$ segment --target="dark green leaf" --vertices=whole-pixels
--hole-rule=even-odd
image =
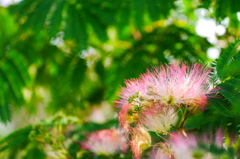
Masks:
[[[74,67],[73,70],[71,77],[71,85],[72,89],[76,89],[77,90],[85,77],[85,72],[87,67],[86,65],[86,61],[81,58],[78,58],[76,63],[72,66]]]
[[[52,14],[50,20],[50,25],[49,23],[50,27],[49,28],[50,36],[55,37],[59,30],[60,29],[63,15],[63,9],[65,5],[65,0],[59,0],[55,6],[55,9]]]
[[[23,27],[27,29],[27,28],[31,28],[31,30],[33,30],[37,31],[41,30],[44,25],[45,22],[49,11],[54,1],[53,0],[51,1],[42,1],[40,0],[36,5],[34,10],[33,11],[29,13],[28,18],[24,24],[23,23]]]
[[[5,123],[9,122],[11,118],[11,114],[10,105],[8,101],[7,96],[6,90],[4,82],[3,83],[0,79],[0,121],[4,123]]]
[[[87,32],[86,28],[86,24],[83,13],[74,5],[68,5],[66,22],[65,31],[64,30],[65,36],[63,37],[67,40],[74,40],[74,44],[72,44],[77,46],[77,50],[75,51],[79,52],[79,51],[87,48],[88,35]],[[79,20],[76,20],[77,19]]]
[[[144,17],[145,5],[145,1],[143,0],[132,0],[132,5],[131,3],[132,7],[133,19],[135,25],[138,31],[139,30],[141,31],[143,28]]]
[[[226,99],[224,99],[224,100],[218,97],[219,98],[212,98],[208,100],[212,103],[212,104],[214,107],[215,108],[222,114],[225,116],[230,117],[234,116],[233,115],[231,108],[231,106],[230,102]]]
[[[238,39],[236,40],[228,46],[228,47],[220,56],[217,62],[217,73],[219,77],[223,80],[231,75],[231,74],[234,75],[233,73],[235,73],[237,71],[239,73],[238,69],[240,66],[239,60],[238,59],[240,52],[239,48],[240,44],[240,39]],[[237,57],[235,60],[234,57]]]

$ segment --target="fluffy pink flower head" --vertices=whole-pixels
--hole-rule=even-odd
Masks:
[[[217,129],[215,137],[213,137],[211,133],[206,133],[202,136],[197,136],[188,132],[187,136],[186,136],[181,133],[177,133],[175,132],[171,134],[171,141],[170,143],[173,151],[177,159],[192,159],[195,152],[197,152],[203,155],[202,159],[203,158],[220,158],[216,156],[212,153],[205,150],[207,149],[202,149],[199,145],[199,143],[206,145],[214,145],[220,148],[223,148],[223,132],[221,128],[219,129]]]
[[[135,159],[139,159],[143,150],[145,150],[151,146],[151,137],[147,130],[146,132],[145,127],[137,126],[134,129],[133,127],[131,134],[132,132],[131,143],[130,141],[131,149],[132,151]]]
[[[209,75],[211,69],[207,69],[203,66],[199,64],[193,64],[189,66],[182,64],[174,63],[171,65],[163,65],[159,67],[155,67],[152,72],[148,71],[145,74],[141,75],[139,79],[129,80],[125,81],[126,87],[123,88],[120,94],[120,100],[116,102],[118,107],[121,107],[127,103],[141,104],[143,100],[147,101],[152,100],[160,100],[163,104],[170,105],[175,105],[179,106],[183,104],[191,106],[198,106],[203,109],[207,103],[207,96],[212,93],[212,89],[210,87],[208,74]]]
[[[128,145],[124,134],[123,134],[117,129],[104,129],[106,130],[102,130],[95,132],[93,132],[87,136],[87,141],[83,142],[81,146],[83,149],[87,149],[99,155],[109,155],[114,154],[122,150],[123,151],[125,151]]]
[[[218,147],[220,148],[223,147],[224,139],[224,133],[222,128],[218,128],[216,131],[216,134],[214,135],[210,133],[206,133],[201,136],[201,142],[207,145],[210,144],[214,144]]]
[[[145,126],[148,131],[151,131],[166,135],[170,129],[172,125],[176,121],[175,119],[177,115],[176,111],[173,109],[175,108],[169,107],[170,108],[162,106],[163,107],[162,110],[158,111],[154,110],[150,111],[144,113],[140,120],[140,123]]]
[[[157,67],[156,66],[154,72],[152,72],[152,78],[155,78],[155,82],[154,86],[150,92],[155,95],[155,98],[157,98],[165,104],[168,105],[174,105],[179,106],[183,104],[187,106],[198,106],[203,109],[207,103],[207,95],[211,94],[212,90],[210,87],[209,78],[208,76],[211,70],[212,69],[207,69],[203,66],[199,64],[193,64],[190,66],[185,65],[184,63],[180,65],[178,63],[174,63],[171,65],[169,65]]]
[[[150,157],[147,159],[174,159],[175,157],[172,149],[170,144],[166,143],[161,143],[163,142],[159,143],[155,144],[155,145],[153,149],[149,154],[148,156]]]
[[[193,64],[189,66],[182,64],[174,63],[171,65],[163,65],[159,67],[155,67],[152,71],[148,70],[145,74],[143,74],[137,79],[126,80],[125,82],[126,86],[122,88],[122,90],[119,95],[119,100],[115,102],[117,107],[121,109],[119,112],[119,120],[120,124],[124,130],[129,131],[131,124],[139,123],[143,123],[146,127],[155,131],[154,125],[149,125],[145,123],[148,121],[162,120],[157,123],[162,123],[163,127],[168,128],[171,124],[166,122],[167,120],[166,114],[171,114],[167,112],[161,112],[161,110],[159,114],[148,114],[149,110],[154,109],[158,109],[160,110],[164,107],[162,106],[172,108],[175,110],[176,106],[179,107],[183,105],[188,106],[197,106],[203,109],[206,105],[208,96],[214,92],[210,84],[208,75],[212,69],[207,69],[203,66],[199,64]],[[164,129],[161,131],[164,132]]]

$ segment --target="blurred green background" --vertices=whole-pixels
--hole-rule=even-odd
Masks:
[[[34,122],[38,119],[44,119],[60,112],[79,117],[80,122],[91,121],[103,122],[117,116],[113,109],[113,102],[117,97],[117,92],[121,90],[120,86],[124,84],[124,80],[137,77],[148,68],[165,63],[170,63],[175,60],[191,62],[210,63],[217,59],[219,55],[231,42],[240,37],[240,5],[239,0],[151,0],[21,0],[23,1],[0,7],[0,119],[1,123],[0,132],[0,137],[6,135],[10,132]],[[5,3],[1,0],[0,4]]]

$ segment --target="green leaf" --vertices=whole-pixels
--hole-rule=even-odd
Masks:
[[[7,91],[6,93],[10,96],[8,97],[12,97],[15,102],[16,100],[16,103],[19,103],[19,100],[17,96],[13,87],[9,81],[7,76],[5,75],[7,74],[0,69],[0,77],[4,80],[4,84]]]
[[[47,157],[44,151],[38,148],[37,145],[33,147],[32,146],[29,150],[28,148],[26,155],[22,158],[25,159],[34,159],[32,158],[37,159],[45,159]]]
[[[238,71],[240,66],[239,60],[240,48],[240,39],[236,39],[233,43],[229,45],[227,49],[221,54],[217,62],[217,73],[221,80],[223,80],[230,76],[235,76],[239,74],[240,72]]]
[[[226,97],[231,103],[233,106],[233,111],[236,116],[240,115],[240,76],[236,76],[238,77],[232,78],[219,85],[221,88],[220,93]]]
[[[212,104],[215,109],[216,109],[222,114],[227,117],[232,117],[233,115],[231,108],[231,104],[230,103],[227,99],[223,99],[219,97],[215,98],[212,98],[208,100],[212,103]]]
[[[85,72],[87,67],[86,65],[86,61],[81,58],[78,58],[78,61],[74,64],[73,68],[74,67],[71,77],[71,81],[70,81],[72,89],[76,89],[79,88],[79,87],[81,83],[85,77]]]
[[[18,79],[22,81],[23,85],[29,85],[27,84],[31,83],[31,79],[28,72],[28,68],[27,63],[25,59],[22,54],[21,54],[15,50],[11,50],[8,55],[8,61],[7,61],[11,66],[12,64],[12,68],[16,71],[13,72],[17,74]]]
[[[97,73],[100,78],[101,81],[104,82],[106,77],[105,70],[104,66],[102,61],[101,60],[97,62],[95,68],[96,73]]]
[[[25,149],[29,142],[30,142],[28,137],[30,132],[32,128],[33,127],[29,126],[15,131],[9,135],[0,140],[0,152],[5,153],[4,151],[7,151],[9,159],[18,159],[19,157],[19,151],[23,149]]]
[[[16,82],[16,79],[20,79],[21,77],[20,75],[20,77],[14,72],[11,71],[13,71],[13,69],[9,63],[7,61],[1,68],[3,73],[5,74],[5,79],[12,91],[13,91],[15,98],[16,103],[19,103],[16,105],[19,105],[24,101],[22,91],[22,87],[23,85],[19,82],[20,81]],[[8,73],[11,72],[13,73],[9,73],[11,74]]]
[[[57,3],[49,21],[50,21],[49,28],[50,36],[55,37],[58,32],[61,25],[63,14],[63,9],[65,5],[65,2],[67,1],[63,0],[59,0]]]
[[[239,91],[240,91],[239,89],[236,89],[235,85],[232,83],[230,82],[233,81],[233,80],[229,81],[228,81],[218,85],[220,86],[218,87],[222,87],[221,88],[219,92],[230,101],[233,105],[237,105],[240,104],[240,95]],[[240,82],[236,80],[235,80],[234,82]]]
[[[26,134],[27,132],[27,134],[32,130],[32,126],[28,126],[17,130],[13,132],[7,136],[1,139],[0,140],[0,144],[3,144],[4,142],[8,142],[12,140],[14,140],[14,138],[15,138],[22,135],[22,134]]]
[[[218,147],[214,144],[207,145],[205,144],[200,143],[199,146],[199,147],[208,151],[216,155],[220,155],[224,153],[224,152],[227,150],[222,147],[218,148],[220,147]]]
[[[39,1],[35,0],[37,1],[27,0],[21,0],[23,1],[19,2],[19,4],[14,6],[11,8],[10,9],[11,12],[18,15],[18,20],[22,19],[20,18],[23,17],[27,15],[29,11],[29,8],[31,8]]]
[[[159,1],[157,0],[146,0],[146,5],[148,10],[147,11],[149,15],[152,20],[152,21],[156,21],[159,20],[160,16],[160,13],[161,11],[159,7],[161,5]]]
[[[0,102],[1,109],[0,116],[0,121],[4,122],[5,123],[11,120],[11,112],[10,105],[13,104],[17,106],[21,106],[24,100],[23,95],[22,89],[23,87],[28,85],[31,81],[30,77],[28,73],[28,68],[25,60],[23,56],[18,52],[14,50],[10,50],[8,53],[1,61],[0,69],[1,85],[2,86],[0,96],[1,101]]]
[[[145,1],[143,0],[132,0],[132,5],[131,3],[132,7],[133,19],[135,25],[137,29],[137,30],[141,31],[143,29],[144,15],[145,5]]]
[[[102,41],[106,41],[108,38],[106,30],[106,25],[100,21],[98,21],[98,17],[89,13],[90,14],[86,14],[86,19],[88,20],[87,22],[89,23],[97,37]]]
[[[86,24],[83,13],[81,10],[77,9],[75,5],[68,5],[66,23],[67,24],[65,27],[65,34],[64,38],[67,40],[74,40],[75,45],[77,46],[77,50],[76,51],[78,52],[87,48],[88,35],[87,32],[86,28]]]
[[[8,102],[6,90],[6,88],[4,88],[5,85],[3,81],[1,79],[0,81],[0,121],[1,121],[6,124],[6,123],[10,121],[11,117],[11,113],[10,106]]]
[[[41,30],[45,22],[49,11],[54,1],[53,0],[49,1],[44,1],[38,0],[38,2],[35,7],[33,11],[29,13],[28,18],[24,24],[23,23],[23,28],[27,29],[30,28],[33,30],[37,31]]]
[[[130,4],[126,3],[128,4],[123,4],[123,6],[119,11],[117,17],[118,15],[117,20],[117,24],[118,34],[119,32],[118,36],[121,40],[124,36],[125,33],[128,37],[128,32],[127,27],[129,27],[129,26],[125,24],[129,24],[131,18],[130,14],[131,16],[131,8],[127,6]]]
[[[114,9],[117,9],[114,7],[107,8],[102,6],[104,6],[104,2],[102,2],[98,4],[90,3],[92,5],[89,5],[89,3],[84,4],[85,14],[90,14],[95,15],[100,22],[104,24],[109,25],[113,24],[115,22],[114,15]]]
[[[14,20],[12,16],[11,17],[9,13],[8,13],[6,9],[2,8],[0,8],[0,21],[5,23],[0,23],[0,38],[1,38],[0,40],[6,39],[12,36],[15,32],[17,28],[16,27],[16,23],[15,25]],[[12,27],[9,27],[10,26]]]

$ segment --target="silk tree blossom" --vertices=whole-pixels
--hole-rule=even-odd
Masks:
[[[180,133],[172,133],[171,136],[172,136],[171,145],[174,153],[177,159],[192,159],[192,155],[193,151],[197,148],[197,140],[195,136],[191,134],[188,134],[187,137]]]
[[[213,134],[203,134],[201,137],[202,141],[201,139],[201,142],[207,145],[211,144],[211,143],[216,145],[216,146],[220,148],[223,147],[224,137],[224,133],[222,128],[218,128],[216,131],[215,135],[213,137]]]
[[[222,147],[223,146],[224,134],[223,130],[224,129],[220,128],[216,131],[215,143],[217,147]]]
[[[161,143],[163,142],[159,143],[155,144],[155,145],[152,151],[148,154],[149,158],[147,159],[174,159],[175,157],[172,149],[170,144],[168,143]]]
[[[163,107],[163,110],[159,111],[160,110],[153,112],[154,111],[144,113],[144,115],[141,119],[141,123],[145,126],[148,131],[153,131],[161,134],[165,134],[166,135],[170,129],[172,124],[174,124],[176,120],[175,120],[177,115],[175,110],[173,109],[175,108],[169,108]]]
[[[132,80],[127,80],[125,81],[126,87],[123,87],[122,90],[119,95],[120,97],[121,98],[117,101],[115,101],[117,107],[122,107],[126,104],[129,103],[136,104],[140,104],[141,98],[146,97],[148,89],[148,85],[144,83],[146,82],[145,81],[141,79],[130,79]]]
[[[122,127],[130,138],[131,147],[135,158],[139,158],[144,149],[142,145],[147,145],[151,139],[147,131],[152,131],[163,134],[168,134],[169,131],[178,113],[179,107],[184,106],[188,109],[191,107],[200,107],[202,110],[206,106],[208,97],[215,91],[212,87],[209,81],[209,73],[212,71],[199,64],[193,64],[189,66],[183,64],[173,63],[172,65],[168,65],[157,67],[150,71],[149,69],[145,74],[143,74],[137,79],[125,80],[125,86],[119,94],[119,99],[115,101],[116,107],[120,108],[119,115],[119,122]]]
[[[147,149],[147,148],[151,147],[151,137],[147,130],[145,128],[140,126],[135,126],[137,127],[133,128],[131,134],[132,134],[131,139],[130,146],[131,144],[131,149],[133,153],[135,159],[140,159],[142,151]]]
[[[217,147],[215,149],[219,148],[219,150],[223,151],[223,142],[222,138],[223,134],[222,129],[218,129],[216,132],[216,135],[214,139],[212,135],[207,134],[207,133],[200,137],[193,134],[188,133],[187,136],[186,136],[181,133],[172,132],[170,136],[171,136],[167,143],[158,143],[154,146],[152,151],[148,154],[149,158],[147,159],[191,159],[195,158],[208,159],[212,159],[224,157],[226,158],[231,157],[226,154],[227,153],[222,153],[222,156],[217,154],[211,153],[211,148],[208,146],[213,145]],[[209,149],[210,151],[207,150]]]
[[[87,141],[83,142],[81,145],[82,148],[85,149],[89,150],[99,155],[109,155],[114,154],[120,151],[126,151],[126,150],[128,146],[127,141],[124,134],[122,133],[117,129],[104,129],[106,130],[102,130],[95,132],[93,132],[87,136]]]
[[[212,69],[207,69],[203,66],[199,64],[192,64],[191,66],[187,66],[184,64],[180,64],[174,63],[174,64],[165,66],[155,67],[154,71],[152,75],[156,82],[152,89],[152,93],[166,105],[175,105],[179,106],[183,105],[192,106],[199,106],[202,110],[206,106],[207,102],[207,98],[209,94],[213,93],[209,80],[209,76],[208,76]]]
[[[174,122],[171,122],[172,116],[167,117],[168,114],[177,114],[171,112],[177,108],[183,105],[187,107],[194,106],[194,107],[199,106],[202,110],[206,105],[208,96],[214,92],[210,83],[208,75],[212,69],[207,69],[203,66],[199,64],[193,64],[189,66],[182,64],[174,63],[171,65],[167,65],[158,67],[154,67],[152,71],[148,70],[145,74],[143,74],[137,79],[126,80],[125,82],[126,86],[122,88],[122,90],[119,94],[119,100],[115,101],[116,107],[120,108],[119,115],[119,120],[120,124],[125,131],[131,131],[131,124],[137,124],[142,123],[150,131],[156,131],[161,132],[166,134],[169,129],[169,126]],[[147,114],[152,109],[158,109],[160,110],[164,107],[169,107],[170,113],[163,111],[158,112],[158,114]],[[154,126],[151,121],[155,121],[159,119],[160,120]],[[156,128],[157,124],[159,128]]]
[[[191,106],[198,106],[203,109],[207,103],[207,99],[209,94],[213,93],[209,80],[209,76],[208,76],[212,69],[208,69],[203,66],[199,64],[193,64],[189,66],[182,64],[174,63],[171,65],[163,65],[159,67],[154,67],[153,71],[148,71],[140,76],[139,79],[125,80],[126,87],[122,87],[122,92],[119,94],[120,98],[116,103],[116,106],[122,108],[126,103],[139,104],[145,104],[141,101],[153,101],[158,100],[167,105],[178,106],[184,105]]]
[[[187,136],[182,135],[184,134],[178,133],[172,133],[171,135],[171,139],[172,137],[170,144],[175,156],[176,156],[176,159],[192,159],[195,154],[197,153],[198,157],[200,155],[202,155],[202,159],[206,159],[221,158],[220,156],[214,156],[217,155],[207,151],[210,145],[214,146],[214,147],[218,148],[223,152],[223,133],[222,129],[218,129],[216,132],[215,137],[211,136],[213,135],[211,134],[206,133],[202,135],[204,136],[198,136],[191,134],[187,134]],[[223,154],[222,155],[226,157],[225,155],[229,156],[228,155],[223,153]],[[205,145],[206,148],[205,149],[201,147],[205,147],[202,145]],[[199,148],[199,144],[203,146],[200,147]]]

